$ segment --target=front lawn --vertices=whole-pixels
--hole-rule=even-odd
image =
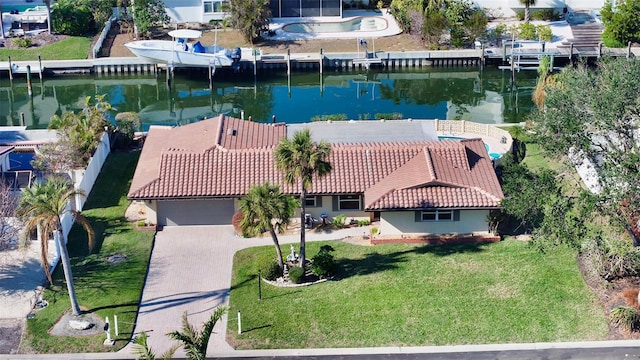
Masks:
[[[32,351],[40,353],[71,353],[116,351],[126,345],[133,331],[153,240],[153,232],[134,230],[134,224],[127,222],[124,216],[125,210],[129,203],[126,196],[139,153],[112,153],[107,159],[82,213],[88,218],[95,231],[97,243],[92,254],[87,255],[86,234],[75,226],[69,237],[69,248],[77,294],[81,307],[104,318],[108,316],[113,323],[113,315],[117,313],[119,325],[119,335],[114,347],[106,347],[102,345],[106,336],[104,332],[95,336],[75,337],[53,336],[47,332],[70,306],[61,265],[57,266],[54,276],[55,286],[44,290],[43,297],[51,304],[46,308],[37,312],[35,318],[28,320],[21,348],[21,352]],[[120,263],[110,264],[105,260],[111,254],[122,254],[126,256],[126,260]]]
[[[12,61],[18,61],[37,60],[39,54],[42,60],[55,60],[78,59],[86,59],[89,53],[91,42],[91,37],[70,37],[55,43],[39,47],[33,47],[22,49],[0,49],[0,61],[8,61],[9,55]]]
[[[328,242],[336,249],[335,256],[342,270],[338,280],[301,288],[279,288],[262,284],[262,301],[258,300],[257,270],[276,255],[273,245],[239,251],[235,256],[230,301],[231,306],[227,334],[228,341],[237,349],[402,346],[600,340],[606,339],[608,328],[602,307],[586,285],[579,271],[574,251],[560,247],[544,254],[515,239],[498,243],[479,245],[429,246],[407,245],[361,246],[338,242]],[[307,253],[313,256],[324,242],[307,243]],[[242,334],[238,336],[236,317],[238,310],[242,315]],[[282,252],[289,253],[285,245]]]

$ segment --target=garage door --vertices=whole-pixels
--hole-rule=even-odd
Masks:
[[[158,202],[158,221],[160,225],[170,226],[179,225],[224,225],[231,224],[231,219],[234,212],[234,203],[232,199],[227,200],[170,200]]]

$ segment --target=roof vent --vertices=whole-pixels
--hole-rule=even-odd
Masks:
[[[234,136],[237,135],[237,130],[235,129],[228,129],[227,134],[228,135]]]

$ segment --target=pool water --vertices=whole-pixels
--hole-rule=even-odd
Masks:
[[[491,152],[488,144],[484,143],[485,148],[489,156],[492,160],[498,159],[503,156],[502,155],[502,154]],[[438,136],[438,140],[461,140],[465,138],[453,136]]]
[[[341,32],[364,31],[380,31],[388,28],[388,21],[380,17],[358,17],[350,20],[335,22],[312,22],[294,23],[283,26],[282,30],[286,32],[295,33],[334,33]]]

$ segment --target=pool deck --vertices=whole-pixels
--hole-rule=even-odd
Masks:
[[[269,29],[275,31],[275,35],[270,37],[270,39],[277,40],[300,40],[323,39],[363,39],[389,36],[393,36],[401,33],[402,31],[391,14],[385,9],[381,10],[343,10],[343,17],[310,17],[302,19],[300,18],[272,18]],[[324,22],[345,22],[358,17],[379,17],[385,19],[389,25],[386,29],[377,31],[354,31],[342,32],[320,33],[292,33],[281,30],[283,26],[294,23],[307,22],[321,23]]]

